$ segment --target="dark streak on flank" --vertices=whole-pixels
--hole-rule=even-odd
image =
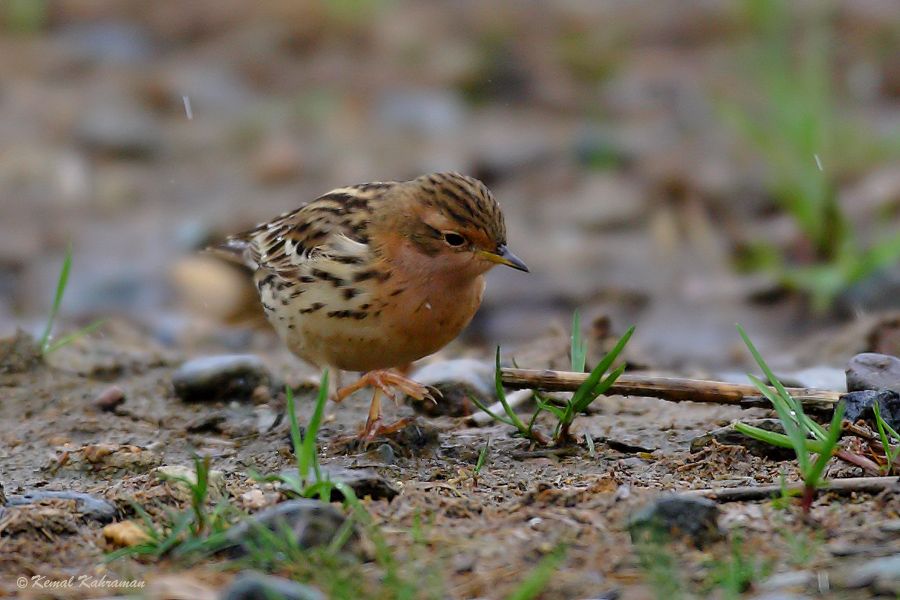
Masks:
[[[353,298],[360,293],[358,289],[349,287],[343,289],[343,295],[345,299],[349,300]]]
[[[307,308],[299,310],[301,314],[308,314],[319,310],[325,306],[323,303],[317,302],[311,305]]]
[[[391,277],[388,273],[379,271],[374,269],[369,269],[371,270],[362,271],[353,276],[353,282],[360,282],[365,281],[369,279],[376,279],[380,281],[385,281]]]
[[[352,318],[357,320],[361,320],[367,317],[368,313],[364,311],[339,310],[337,311],[332,311],[327,313],[327,316],[331,318]]]
[[[335,287],[339,287],[345,284],[344,280],[338,277],[337,277],[326,271],[321,269],[313,269],[311,272],[312,276],[318,279],[331,282]]]
[[[331,258],[334,261],[343,264],[360,264],[364,261],[361,257],[351,256],[335,256]]]

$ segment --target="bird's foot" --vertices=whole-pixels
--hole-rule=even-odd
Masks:
[[[370,442],[380,437],[389,436],[397,433],[405,428],[413,419],[408,417],[389,424],[383,424],[380,417],[374,420],[367,420],[366,425],[360,433],[358,437],[360,441]]]
[[[353,393],[366,387],[373,387],[380,390],[396,403],[399,399],[397,393],[398,392],[417,400],[429,400],[436,403],[435,395],[440,396],[440,392],[406,377],[395,371],[389,370],[376,370],[367,372],[355,383],[337,390],[334,398],[334,402],[340,402]]]

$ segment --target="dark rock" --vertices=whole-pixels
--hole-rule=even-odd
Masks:
[[[280,535],[286,532],[292,535],[298,546],[302,548],[310,548],[330,544],[341,528],[346,520],[343,514],[331,505],[313,499],[297,499],[282,503],[254,515],[228,530],[224,550],[234,557],[246,555],[254,547],[265,543],[266,538],[272,533]],[[351,539],[356,537],[355,529]]]
[[[320,471],[323,477],[335,483],[340,483],[349,486],[359,499],[368,496],[375,500],[383,499],[392,500],[399,492],[391,483],[371,469],[351,469],[335,466],[320,466]],[[342,500],[343,496],[338,490],[334,490],[331,500],[335,501]],[[284,476],[296,478],[297,473],[295,469],[282,472]]]
[[[36,490],[22,495],[10,495],[7,500],[7,506],[23,506],[37,503],[46,500],[75,500],[77,509],[85,518],[102,523],[112,522],[116,515],[116,507],[104,499],[85,493],[73,491],[60,491]]]
[[[847,392],[869,390],[890,390],[900,393],[900,358],[884,354],[872,353],[860,353],[850,359],[846,371]]]
[[[873,408],[874,403],[878,401],[880,414],[883,420],[896,430],[900,430],[900,395],[891,390],[864,390],[849,393],[841,396],[846,408],[844,418],[851,422],[854,422],[861,419],[867,422],[870,426],[875,427],[875,420]]]
[[[94,406],[98,409],[105,412],[113,412],[115,409],[126,401],[124,390],[120,387],[114,385],[103,391],[94,401]]]
[[[714,441],[723,445],[736,445],[743,446],[753,455],[780,461],[793,459],[795,455],[794,450],[770,445],[745,435],[737,431],[732,424],[714,430],[694,438],[691,442],[690,448],[691,452],[697,452],[709,445]],[[784,430],[779,420],[772,418],[760,419],[742,420],[743,423],[769,431],[784,434]]]
[[[41,353],[37,343],[30,335],[20,329],[12,337],[0,339],[0,374],[26,372],[40,363]]]
[[[249,400],[257,386],[270,386],[272,377],[262,360],[253,355],[220,355],[193,359],[183,364],[173,375],[172,380],[176,395],[182,400],[188,402],[209,402],[229,400]]]
[[[634,543],[656,542],[659,535],[667,537],[685,538],[698,548],[722,537],[717,523],[719,510],[715,502],[702,498],[671,494],[660,497],[633,515],[629,521],[628,527]]]
[[[288,579],[263,574],[256,571],[244,571],[239,573],[228,588],[224,590],[220,596],[221,600],[268,600],[272,598],[278,598],[284,600],[326,600],[325,594],[314,588]]]

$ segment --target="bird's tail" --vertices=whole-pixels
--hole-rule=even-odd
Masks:
[[[236,263],[254,270],[258,268],[257,262],[253,259],[250,250],[250,244],[248,240],[239,236],[232,236],[220,243],[205,248],[204,252],[214,255],[234,263]]]

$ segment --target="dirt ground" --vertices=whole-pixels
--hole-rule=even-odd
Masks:
[[[891,1],[834,1],[821,15],[814,3],[736,2],[459,3],[175,0],[153,2],[9,0],[0,15],[0,500],[0,596],[216,598],[236,574],[225,558],[104,559],[118,547],[102,533],[108,521],[139,520],[138,505],[160,524],[190,504],[182,489],[157,475],[158,466],[192,467],[192,456],[207,456],[222,476],[221,497],[252,514],[287,498],[250,476],[293,468],[283,385],[296,388],[300,424],[311,417],[319,373],[289,354],[265,323],[248,276],[199,252],[208,244],[346,184],[410,178],[434,170],[458,170],[483,179],[504,207],[511,249],[530,265],[531,274],[494,269],[481,310],[461,338],[422,363],[451,382],[478,380],[492,403],[493,351],[524,368],[567,368],[571,312],[581,310],[591,365],[631,323],[638,328],[625,353],[629,371],[745,383],[753,365],[733,326],[741,322],[786,383],[842,391],[846,361],[861,351],[900,355],[896,261],[855,279],[851,267],[825,273],[839,284],[826,309],[815,309],[809,292],[748,259],[761,248],[791,266],[843,266],[818,255],[779,195],[793,170],[825,178],[843,221],[863,247],[900,228],[900,109],[900,19]],[[667,492],[775,484],[798,479],[796,461],[755,455],[742,446],[715,444],[691,451],[693,439],[734,421],[773,416],[770,410],[620,396],[602,397],[574,425],[579,444],[542,449],[500,424],[474,425],[472,404],[444,401],[456,412],[438,417],[417,405],[386,406],[386,419],[412,418],[403,431],[362,446],[345,443],[365,421],[369,397],[362,391],[339,405],[328,403],[318,440],[322,466],[374,472],[395,496],[362,499],[400,569],[422,598],[897,598],[896,578],[868,576],[865,568],[900,554],[900,491],[817,495],[810,514],[772,500],[719,503],[720,537],[699,548],[680,539],[646,548],[632,543],[628,520]],[[799,47],[809,31],[824,24],[836,118],[812,152],[787,134],[767,148],[734,124],[734,111],[746,108],[763,130],[766,106],[789,112],[791,98],[753,69],[765,49],[766,7],[791,5],[783,26]],[[267,385],[209,401],[186,402],[175,393],[172,377],[192,358],[252,354],[271,377]],[[40,337],[51,309],[60,266],[69,246],[74,264],[53,335],[58,337],[103,318],[100,328],[41,358],[28,341]],[[83,575],[144,582],[143,589],[40,589],[31,578],[51,582]],[[385,566],[367,555],[348,569],[372,597],[392,598]],[[28,503],[27,496],[62,490],[110,502],[114,510],[59,497]],[[551,578],[530,596],[520,586],[556,557]],[[863,470],[832,459],[826,478],[859,477]],[[486,463],[476,474],[479,453],[488,444]],[[537,427],[553,428],[546,413]]]

